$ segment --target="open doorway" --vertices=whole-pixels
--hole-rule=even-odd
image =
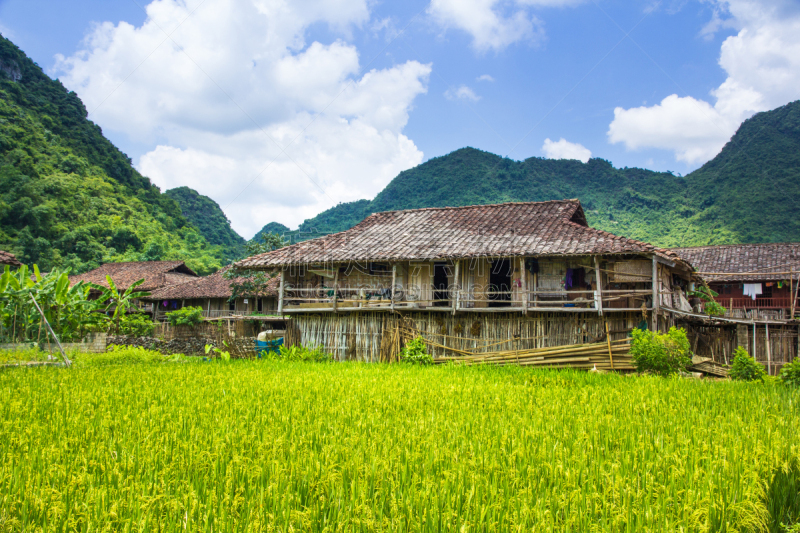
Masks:
[[[511,298],[511,261],[508,259],[498,259],[491,262],[489,297],[489,307],[505,307],[510,306]]]
[[[438,262],[434,263],[433,274],[433,292],[434,306],[449,306],[447,263],[443,262]]]

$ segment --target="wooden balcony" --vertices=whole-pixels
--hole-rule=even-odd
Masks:
[[[720,295],[714,299],[724,307],[728,309],[791,309],[792,305],[792,301],[791,297],[775,298],[761,298],[759,297],[754,300],[750,297],[731,298]],[[795,308],[798,309],[800,305],[795,304]],[[799,298],[797,303],[800,303]]]

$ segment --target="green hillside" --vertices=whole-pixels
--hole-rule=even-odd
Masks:
[[[220,247],[212,247],[182,215],[178,205],[133,168],[130,159],[103,136],[100,128],[87,119],[87,110],[75,93],[67,91],[59,81],[51,79],[10,41],[0,36],[0,248],[13,252],[25,263],[38,263],[42,271],[70,265],[74,271],[86,271],[104,262],[130,260],[183,259],[197,272],[206,273],[218,269],[224,256]]]
[[[234,260],[243,256],[245,239],[232,229],[229,220],[218,204],[213,200],[188,187],[180,187],[165,191],[165,195],[173,199],[179,206],[184,217],[194,226],[198,229],[201,234],[210,244],[222,246],[227,260]]]
[[[730,243],[800,241],[800,220],[797,202],[800,197],[800,105],[800,100],[768,112],[760,113],[745,121],[719,155],[699,169],[684,177],[636,168],[617,169],[605,160],[593,159],[584,164],[575,160],[553,160],[538,158],[516,161],[471,148],[464,148],[402,172],[372,201],[364,200],[338,205],[303,223],[299,232],[332,232],[347,229],[372,212],[398,209],[576,198],[582,201],[590,224],[616,234],[643,240],[663,246],[681,246]]]

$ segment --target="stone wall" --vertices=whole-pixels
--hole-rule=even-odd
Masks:
[[[108,347],[115,346],[123,346],[140,347],[158,351],[164,354],[205,355],[205,346],[208,344],[215,345],[215,340],[211,338],[195,337],[165,340],[153,337],[109,336],[107,340]],[[221,349],[231,352],[231,357],[252,357],[255,353],[255,338],[251,337],[231,339],[226,340],[228,347],[217,346]]]

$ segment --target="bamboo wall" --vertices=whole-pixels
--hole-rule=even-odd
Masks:
[[[753,356],[753,325],[706,326],[690,325],[684,325],[693,351],[697,355],[711,358],[716,362],[724,364],[732,363],[733,353],[738,346],[742,346],[749,354]],[[762,324],[757,324],[755,334],[755,359],[770,371],[771,375],[777,375],[784,364],[792,361],[797,358],[800,346],[798,342],[798,326],[792,325],[769,325],[769,347],[767,341],[767,328]]]
[[[419,334],[440,346],[428,347],[434,358],[455,355],[449,348],[476,353],[509,349],[537,348],[596,342],[605,338],[606,320],[613,340],[625,338],[631,330],[642,321],[642,313],[615,313],[604,316],[581,313],[538,313],[525,316],[518,313],[475,313],[455,315],[419,312],[403,314],[373,313],[316,314],[296,315],[287,326],[285,345],[301,344],[308,347],[320,346],[341,360],[354,360],[372,362],[395,360],[402,346],[411,335]]]

